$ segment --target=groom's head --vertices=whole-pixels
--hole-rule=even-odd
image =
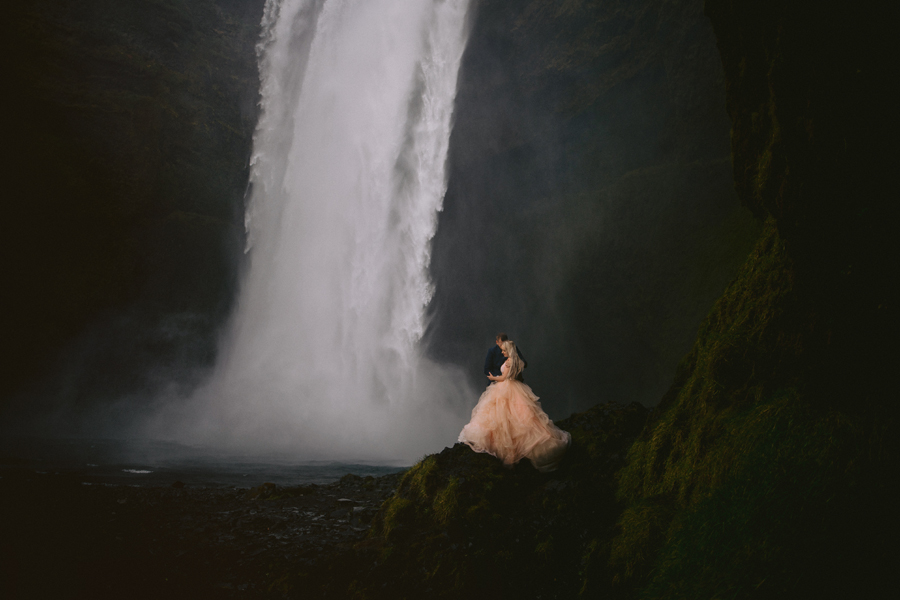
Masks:
[[[508,340],[508,337],[506,333],[500,332],[502,333],[498,333],[496,337],[495,342],[497,346],[502,347],[503,342]]]

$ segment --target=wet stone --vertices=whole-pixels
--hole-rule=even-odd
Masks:
[[[103,581],[112,586],[103,597],[139,597],[172,597],[173,590],[197,590],[196,597],[235,598],[282,597],[281,592],[272,592],[276,574],[314,567],[367,535],[367,523],[399,479],[400,474],[377,479],[351,478],[331,484],[288,487],[263,484],[250,489],[205,489],[171,485],[156,488],[86,485],[77,480],[68,481],[64,475],[44,482],[6,475],[0,482],[0,493],[11,501],[6,514],[17,514],[17,521],[8,532],[25,541],[20,555],[34,557],[34,565],[63,564],[67,581]],[[53,558],[38,560],[48,549],[37,540],[54,539]],[[115,574],[104,570],[107,565],[115,565]]]

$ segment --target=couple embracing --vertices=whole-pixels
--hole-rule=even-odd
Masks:
[[[548,472],[556,469],[571,441],[570,434],[557,428],[542,409],[537,397],[525,382],[522,373],[526,363],[514,342],[501,332],[496,339],[496,345],[489,350],[485,363],[485,373],[491,382],[473,410],[471,419],[459,435],[459,441],[465,443],[477,452],[486,452],[497,457],[507,466],[511,466],[523,458],[528,458],[539,472]]]

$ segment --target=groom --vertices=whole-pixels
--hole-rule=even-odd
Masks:
[[[486,377],[488,375],[501,376],[501,367],[506,360],[502,353],[501,343],[508,340],[507,334],[502,332],[496,335],[495,345],[490,348],[485,359],[484,368],[484,373]],[[528,363],[516,345],[517,352],[523,364],[523,372]],[[523,373],[519,373],[517,380],[524,381]]]

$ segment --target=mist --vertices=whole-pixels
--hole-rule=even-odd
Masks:
[[[364,2],[321,2],[304,0],[267,3],[260,48],[262,112],[254,142],[247,216],[249,261],[234,314],[211,379],[186,401],[169,404],[147,425],[147,435],[248,451],[292,450],[300,457],[413,459],[442,443],[452,444],[465,418],[465,402],[471,394],[463,377],[420,356],[418,344],[426,326],[425,309],[433,293],[428,271],[431,241],[446,187],[445,165],[458,67],[464,44],[466,2],[398,1]]]

